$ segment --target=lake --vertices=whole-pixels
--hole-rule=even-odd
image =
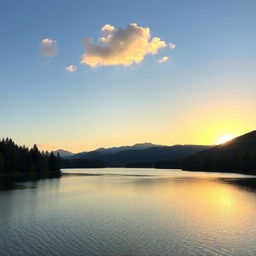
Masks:
[[[0,256],[44,256],[113,255],[118,256],[139,255],[172,255],[176,256],[197,255],[235,255],[239,256],[256,255],[256,192],[243,185],[243,181],[251,177],[235,174],[228,174],[193,172],[188,172],[176,170],[108,168],[106,169],[69,169],[63,170],[64,174],[61,179],[51,179],[17,184],[16,189],[0,191]]]

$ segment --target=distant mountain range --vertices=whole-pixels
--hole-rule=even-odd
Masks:
[[[137,143],[137,144],[130,146],[121,146],[117,147],[105,148],[102,147],[92,151],[86,152],[74,153],[61,149],[54,151],[55,156],[56,155],[59,153],[61,158],[68,158],[72,157],[74,159],[84,159],[85,157],[89,159],[94,159],[98,157],[96,156],[104,155],[110,153],[116,153],[124,150],[128,150],[131,149],[136,150],[148,148],[156,146],[164,146],[150,143]]]
[[[160,147],[164,147],[161,145],[157,145],[150,143],[138,143],[132,146],[125,146],[106,148],[99,148],[93,151],[87,152],[83,152],[76,154],[75,153],[72,157],[72,159],[85,159],[83,158],[91,159],[95,159],[104,160],[101,158],[107,158],[106,155],[118,153],[127,150],[141,150],[158,146]]]
[[[115,153],[109,154],[102,156],[97,159],[104,161],[108,165],[126,165],[130,163],[150,162],[154,162],[164,160],[170,160],[188,156],[209,148],[209,146],[187,145],[177,145],[173,146],[160,146],[137,150],[125,150]]]
[[[59,152],[63,159],[66,159],[63,166],[71,168],[100,167],[122,166],[133,167],[145,167],[166,168],[170,169],[177,168],[193,171],[207,171],[243,173],[246,174],[256,174],[256,131],[252,131],[223,144],[214,146],[190,145],[178,145],[170,146],[156,145],[149,143],[136,144],[132,146],[127,146],[108,148],[100,148],[93,151],[74,154],[70,152],[62,150],[55,151],[55,153]]]
[[[210,148],[212,146],[190,145],[179,145],[169,146],[157,145],[150,143],[143,143],[139,144],[136,144],[132,146],[126,146],[107,148],[100,148],[94,151],[78,153],[79,154],[61,155],[62,152],[58,151],[63,158],[71,160],[92,159],[96,159],[105,162],[106,166],[125,166],[131,163],[142,163],[140,162],[149,163],[153,163],[157,161],[177,159],[186,157],[196,153],[203,150]]]
[[[231,172],[237,172],[249,174],[256,174],[256,130],[251,132],[243,135],[223,144],[215,146],[209,149],[190,156],[184,160],[182,164],[182,168],[186,170],[203,171]]]

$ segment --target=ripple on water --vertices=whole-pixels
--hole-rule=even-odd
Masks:
[[[133,169],[132,173],[125,169],[121,169],[119,175],[117,167],[111,175],[105,175],[106,169],[100,176],[100,169],[97,176],[92,175],[66,176],[58,181],[42,181],[21,189],[0,192],[1,209],[0,218],[0,255],[5,256],[46,255],[44,256],[111,255],[150,255],[173,255],[177,256],[190,255],[202,255],[245,256],[256,255],[255,239],[256,235],[256,194],[252,191],[246,191],[237,185],[240,181],[233,183],[221,180],[222,174],[192,174],[188,172],[182,173],[178,171],[157,171],[150,169],[147,176],[147,170],[142,171]]]

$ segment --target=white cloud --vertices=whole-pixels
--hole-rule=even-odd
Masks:
[[[151,38],[150,29],[146,27],[141,27],[136,24],[130,24],[124,29],[119,28],[117,31],[112,25],[107,24],[101,28],[101,31],[104,35],[97,40],[102,44],[100,45],[93,43],[92,39],[85,39],[85,52],[82,56],[81,63],[86,64],[92,67],[100,66],[119,65],[123,65],[125,66],[130,65],[135,62],[135,63],[139,63],[143,61],[145,55],[150,54],[156,54],[160,48],[167,46],[166,42],[157,37]]]
[[[46,39],[42,39],[40,44],[41,52],[41,56],[46,57],[51,57],[55,56],[58,52],[58,48],[56,44],[56,41],[53,40],[48,38],[44,38]]]
[[[105,25],[101,28],[102,33],[103,32],[106,31],[107,32],[111,32],[115,31],[115,27],[111,25],[107,24]]]
[[[159,60],[158,61],[159,64],[163,63],[169,60],[169,57],[165,56],[163,57]]]
[[[73,65],[70,65],[66,67],[65,70],[69,72],[75,72],[77,70],[77,66]]]
[[[173,43],[169,43],[169,48],[174,49],[176,48],[176,45]]]

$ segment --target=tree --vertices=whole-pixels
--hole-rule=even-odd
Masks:
[[[1,152],[0,153],[0,174],[4,172],[4,158]]]
[[[15,180],[15,177],[23,177],[22,179],[34,178],[47,177],[60,176],[60,157],[55,157],[52,152],[49,156],[48,152],[40,152],[36,144],[30,149],[25,146],[19,146],[14,143],[11,139],[7,138],[0,141],[0,173],[5,173],[7,177]]]

